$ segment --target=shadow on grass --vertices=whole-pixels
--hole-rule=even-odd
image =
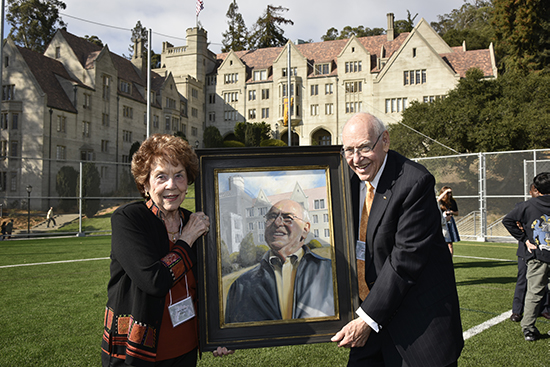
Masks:
[[[518,278],[514,277],[484,277],[482,278],[469,280],[457,282],[456,285],[459,286],[475,285],[486,284],[515,284]]]
[[[481,268],[493,268],[512,267],[516,268],[518,263],[514,261],[509,262],[497,261],[473,261],[471,262],[460,262],[454,263],[454,268],[457,269]]]

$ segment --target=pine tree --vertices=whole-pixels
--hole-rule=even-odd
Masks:
[[[294,24],[294,22],[281,16],[279,13],[290,10],[281,6],[276,7],[271,5],[268,5],[262,17],[259,18],[253,27],[253,31],[249,38],[249,48],[253,49],[282,46],[286,44],[288,40],[284,35],[284,32],[280,26],[282,24]]]
[[[237,51],[245,50],[248,42],[248,32],[243,17],[238,11],[239,8],[235,0],[230,4],[226,15],[228,19],[228,24],[229,28],[226,32],[222,33],[223,38],[222,45],[223,43],[222,52]]]

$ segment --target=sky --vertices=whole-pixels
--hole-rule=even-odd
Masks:
[[[130,43],[131,31],[139,19],[144,27],[153,29],[153,51],[159,54],[162,50],[162,42],[167,41],[176,46],[185,46],[186,29],[196,26],[196,0],[165,0],[161,1],[141,0],[96,0],[92,2],[79,0],[63,0],[67,7],[61,11],[61,17],[68,25],[68,31],[78,36],[97,35],[116,55],[129,54],[128,47]],[[290,10],[282,14],[285,18],[293,21],[295,25],[283,25],[284,36],[293,41],[300,39],[318,42],[332,26],[340,31],[347,25],[354,27],[361,25],[370,28],[387,28],[386,13],[394,13],[396,20],[407,18],[407,9],[413,16],[418,13],[414,25],[422,18],[430,22],[438,20],[437,16],[449,13],[454,9],[462,7],[465,0],[341,0],[337,1],[329,0],[298,1],[292,0],[262,1],[258,0],[236,0],[248,30],[263,13],[268,5],[282,6]],[[211,50],[215,53],[221,52],[222,33],[228,29],[226,13],[232,0],[204,0],[204,7],[199,16],[199,21],[207,32]],[[9,24],[4,30],[4,37],[9,34]]]
[[[237,174],[243,177],[245,190],[251,197],[256,198],[261,188],[267,196],[285,193],[293,190],[298,181],[303,189],[310,189],[326,186],[326,174],[324,170],[310,170],[306,171],[300,170],[288,170],[286,171],[249,171],[220,173],[218,176],[219,192],[224,192],[229,190],[228,185],[229,177]]]

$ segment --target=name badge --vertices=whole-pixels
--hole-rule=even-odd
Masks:
[[[365,261],[365,259],[366,245],[364,241],[360,241],[358,240],[356,244],[356,259],[359,260]]]
[[[195,312],[192,299],[191,297],[188,297],[168,307],[173,327],[175,327],[187,321],[195,316]]]

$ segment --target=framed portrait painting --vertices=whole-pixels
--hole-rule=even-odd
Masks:
[[[198,150],[200,174],[195,186],[197,211],[201,210],[211,217],[211,227],[199,249],[199,276],[201,348],[207,351],[223,346],[234,349],[320,342],[326,342],[351,319],[357,306],[355,266],[355,257],[350,225],[351,219],[348,189],[348,168],[340,153],[340,146],[312,146],[308,147],[283,147],[208,149]]]

